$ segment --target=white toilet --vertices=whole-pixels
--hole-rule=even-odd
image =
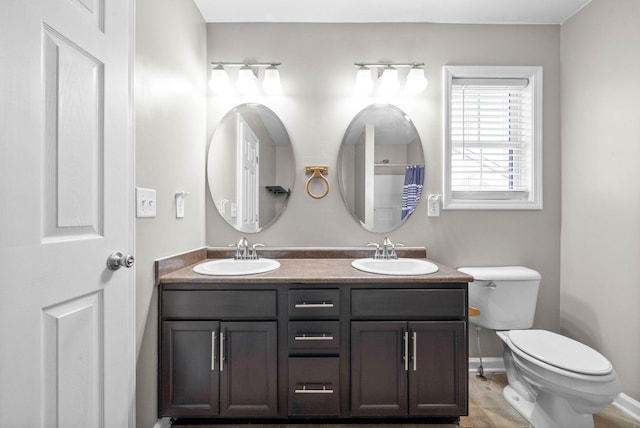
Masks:
[[[474,277],[474,282],[469,284],[469,305],[480,310],[479,316],[469,318],[470,322],[480,327],[494,330],[503,342],[503,356],[509,384],[503,390],[505,399],[536,428],[594,428],[593,415],[614,401],[621,391],[621,385],[611,363],[597,351],[575,340],[544,330],[530,330],[533,324],[538,291],[541,277],[538,272],[524,267],[510,266],[506,267],[466,267],[457,269]]]

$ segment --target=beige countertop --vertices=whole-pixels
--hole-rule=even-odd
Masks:
[[[193,272],[193,266],[209,259],[230,258],[233,253],[228,249],[202,249],[156,261],[156,283],[208,283],[213,284],[228,283],[271,283],[337,283],[341,282],[358,283],[451,283],[472,282],[473,278],[450,267],[428,259],[424,248],[407,248],[398,251],[400,257],[424,258],[439,266],[438,272],[424,275],[385,275],[373,274],[357,270],[350,265],[355,258],[368,257],[372,254],[371,249],[356,248],[280,249],[262,250],[262,256],[280,261],[280,267],[273,271],[259,274],[230,276],[221,276],[203,275]]]

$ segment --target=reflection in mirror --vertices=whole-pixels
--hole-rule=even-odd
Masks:
[[[367,107],[357,114],[350,124],[343,138],[338,159],[338,176],[341,193],[349,211],[370,232],[385,233],[397,228],[411,215],[420,199],[424,178],[424,158],[421,141],[415,127],[409,117],[401,110],[395,106],[386,104],[375,104]]]
[[[289,136],[282,122],[272,110],[261,104],[244,104],[236,107],[226,114],[216,128],[209,147],[207,167],[208,184],[214,204],[220,214],[232,227],[241,232],[252,233],[258,232],[272,224],[284,211],[293,185],[295,168],[293,152]]]

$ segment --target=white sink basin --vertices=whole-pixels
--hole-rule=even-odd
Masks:
[[[236,275],[245,275],[263,273],[275,270],[281,266],[277,260],[261,258],[256,260],[247,260],[225,259],[211,260],[197,265],[192,269],[196,273],[206,275],[231,276]]]
[[[363,258],[352,261],[352,266],[356,269],[370,273],[388,275],[421,275],[430,274],[438,271],[438,266],[431,262],[421,259],[403,258],[386,260],[384,259]]]

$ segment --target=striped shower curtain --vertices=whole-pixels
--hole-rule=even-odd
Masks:
[[[424,165],[406,165],[405,178],[403,189],[402,200],[401,219],[403,220],[414,211],[420,198],[422,191],[424,176]]]

